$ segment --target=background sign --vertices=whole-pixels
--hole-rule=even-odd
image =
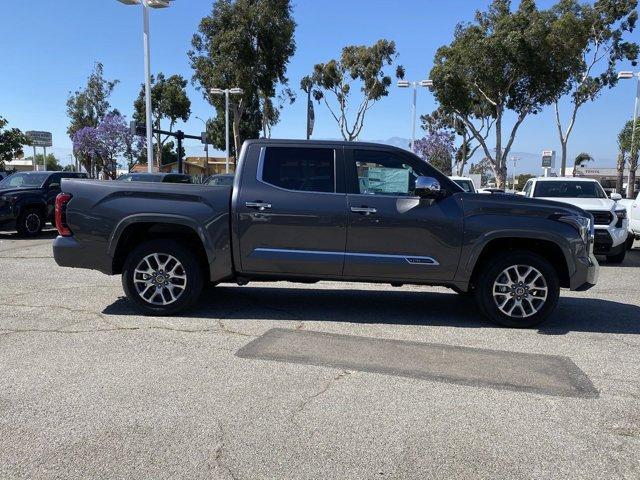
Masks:
[[[546,150],[542,152],[542,167],[545,168],[555,168],[555,160],[556,152],[552,150]]]
[[[34,131],[28,131],[24,134],[31,140],[32,146],[37,147],[52,147],[52,132]]]

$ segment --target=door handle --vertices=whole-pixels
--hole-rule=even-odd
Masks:
[[[377,209],[376,208],[366,207],[351,207],[350,210],[355,213],[359,213],[364,215],[368,215],[377,213]]]
[[[266,209],[271,209],[272,205],[270,203],[259,201],[255,201],[257,202],[245,202],[245,206],[249,208],[257,209],[261,211],[262,211]]]

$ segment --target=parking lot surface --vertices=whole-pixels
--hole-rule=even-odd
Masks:
[[[484,321],[471,301],[442,288],[324,282],[316,284],[258,283],[243,287],[224,285],[205,291],[197,308],[180,317],[138,317],[123,297],[120,279],[95,272],[58,268],[52,259],[52,231],[35,240],[0,233],[0,479],[68,478],[72,479],[155,478],[226,479],[513,478],[638,479],[640,470],[640,244],[620,266],[602,266],[598,285],[587,292],[562,292],[559,306],[549,321],[536,330],[502,329]],[[493,380],[520,372],[515,380],[562,387],[574,380],[587,389],[560,395],[552,389],[504,388]],[[427,367],[427,375],[407,374],[407,370]],[[472,375],[472,381],[455,381],[455,375]],[[416,355],[425,361],[405,366]]]

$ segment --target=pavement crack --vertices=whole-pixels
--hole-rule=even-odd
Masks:
[[[225,451],[226,441],[226,435],[222,426],[222,422],[219,420],[217,420],[217,424],[219,433],[218,442],[215,448],[213,458],[215,462],[221,469],[225,471],[232,480],[239,480],[239,478],[229,466],[223,460]]]
[[[316,399],[324,394],[332,387],[338,382],[344,378],[352,374],[352,372],[347,370],[341,370],[339,373],[327,381],[322,388],[315,393],[310,396],[303,399],[294,409],[290,417],[291,422],[295,424],[296,426],[300,426],[296,419],[296,415],[302,413],[308,405]]]
[[[217,324],[223,332],[234,335],[237,335],[245,337],[256,337],[259,335],[250,334],[238,331],[230,328],[221,320],[216,320]]]

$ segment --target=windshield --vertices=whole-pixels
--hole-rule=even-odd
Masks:
[[[600,184],[594,181],[539,181],[536,185],[534,197],[563,198],[607,198],[605,193]]]
[[[16,173],[8,177],[0,182],[0,189],[28,187],[41,187],[49,176],[49,173],[44,172],[40,173],[22,172],[24,173]]]
[[[224,175],[226,176],[214,176],[208,180],[206,184],[208,185],[229,186],[233,185],[234,177],[232,176],[228,176]]]
[[[453,180],[456,184],[462,188],[465,192],[469,192],[472,193],[475,191],[473,183],[471,180]]]

